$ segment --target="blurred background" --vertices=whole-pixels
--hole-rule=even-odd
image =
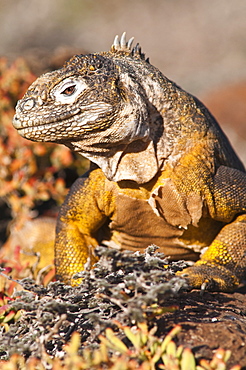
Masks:
[[[207,103],[226,130],[237,147],[241,157],[246,161],[246,156],[240,144],[241,139],[246,139],[246,124],[245,126],[246,100],[246,4],[245,0],[214,0],[210,2],[202,0],[117,0],[102,0],[98,1],[86,0],[0,0],[0,54],[12,59],[18,56],[25,56],[37,74],[47,68],[54,55],[62,60],[71,54],[84,52],[105,51],[109,49],[115,35],[127,31],[127,37],[134,36],[152,63],[160,69],[168,77]]]
[[[246,163],[246,0],[240,0],[123,0],[41,0],[0,0],[0,186],[0,208],[5,210],[0,212],[0,244],[5,241],[6,229],[10,219],[17,221],[17,225],[41,215],[47,215],[46,211],[62,202],[66,192],[73,181],[82,171],[86,165],[61,146],[44,146],[26,141],[19,136],[12,127],[11,122],[16,102],[23,94],[31,82],[41,73],[59,67],[73,54],[105,51],[109,50],[115,35],[126,31],[128,38],[134,36],[153,65],[157,67],[169,78],[204,102],[215,116],[226,133],[240,157]]]

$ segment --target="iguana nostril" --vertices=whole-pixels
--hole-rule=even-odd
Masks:
[[[33,98],[31,98],[23,102],[22,106],[23,110],[30,110],[35,106],[35,102]]]
[[[13,119],[13,126],[17,129],[18,129],[22,128],[22,122],[20,121],[18,116],[16,115],[18,114],[16,114]]]

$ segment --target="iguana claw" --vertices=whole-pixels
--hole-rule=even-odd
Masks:
[[[199,288],[203,291],[207,290],[211,291],[215,291],[232,292],[239,284],[239,279],[223,266],[219,265],[211,264],[207,264],[203,264],[195,265],[187,268],[181,271],[177,272],[177,275],[182,277],[187,280],[188,283],[191,288],[195,288],[199,289]]]

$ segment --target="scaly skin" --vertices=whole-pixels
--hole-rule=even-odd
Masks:
[[[117,39],[109,52],[76,56],[66,63],[62,69],[43,75],[32,84],[23,98],[17,105],[14,125],[22,136],[35,141],[51,141],[64,144],[90,159],[93,164],[89,173],[76,181],[61,209],[58,221],[55,248],[57,274],[64,282],[76,284],[73,274],[84,269],[85,263],[93,264],[96,260],[93,249],[100,244],[119,249],[141,250],[153,242],[173,260],[186,259],[197,261],[193,266],[181,271],[192,287],[228,291],[233,290],[245,276],[246,268],[246,176],[244,168],[217,123],[202,103],[170,81],[146,60],[138,45],[131,50],[130,42],[126,43],[124,34],[121,41]]]

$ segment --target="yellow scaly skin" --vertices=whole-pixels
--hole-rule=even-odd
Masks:
[[[194,265],[181,272],[193,288],[201,287],[213,290],[232,291],[245,276],[246,268],[246,176],[244,168],[215,120],[202,103],[170,81],[146,60],[139,47],[131,48],[131,42],[126,43],[124,34],[120,42],[117,38],[109,52],[104,53],[76,56],[66,63],[62,69],[41,76],[29,89],[17,106],[14,124],[22,136],[35,141],[51,141],[64,144],[90,159],[93,163],[90,172],[76,181],[62,206],[58,220],[55,248],[57,275],[66,283],[77,284],[72,275],[84,269],[84,265],[90,261],[91,267],[95,261],[94,248],[100,244],[119,249],[142,250],[152,243],[173,260],[184,259],[197,261]]]

